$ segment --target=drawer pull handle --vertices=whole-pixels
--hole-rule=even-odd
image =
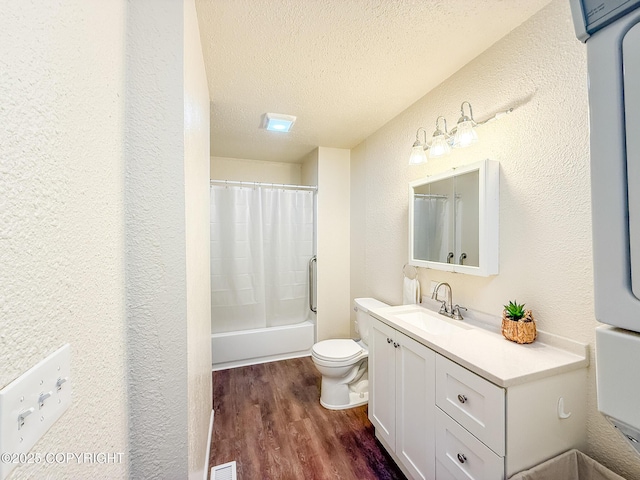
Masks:
[[[387,342],[388,344],[392,343],[392,339],[391,338],[387,338]]]
[[[458,394],[457,397],[459,402],[463,404],[467,402],[467,397],[461,394]]]
[[[458,461],[461,463],[465,463],[466,459],[467,460],[465,455],[460,453],[458,453],[457,456]]]

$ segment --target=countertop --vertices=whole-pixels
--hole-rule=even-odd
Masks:
[[[538,330],[538,337],[532,344],[518,344],[505,339],[501,334],[499,325],[500,319],[476,312],[466,312],[465,320],[452,320],[445,316],[419,305],[405,305],[372,309],[368,312],[376,318],[447,358],[459,364],[499,386],[505,388],[585,367],[589,365],[589,346],[575,341]],[[444,322],[450,326],[440,324],[444,329],[434,328],[438,333],[434,334],[405,321],[396,316],[414,312],[427,313],[436,322]]]

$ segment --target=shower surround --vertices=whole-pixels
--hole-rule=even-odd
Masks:
[[[214,370],[308,355],[314,342],[315,318],[309,307],[309,261],[315,251],[315,187],[303,187],[216,181],[211,182],[211,252],[212,364]]]

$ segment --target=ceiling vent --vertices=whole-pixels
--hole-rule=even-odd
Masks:
[[[290,115],[271,113],[265,113],[263,123],[263,128],[270,131],[285,132],[289,132],[292,126],[296,122],[296,117]]]

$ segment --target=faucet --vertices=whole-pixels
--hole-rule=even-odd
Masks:
[[[437,294],[439,290],[442,286],[446,287],[447,291],[447,300],[442,302],[441,308],[438,313],[447,316],[456,320],[462,320],[463,318],[460,312],[460,309],[468,310],[466,308],[458,305],[453,306],[452,301],[452,291],[451,287],[448,283],[444,282],[439,282],[433,291],[431,298],[437,300]]]

